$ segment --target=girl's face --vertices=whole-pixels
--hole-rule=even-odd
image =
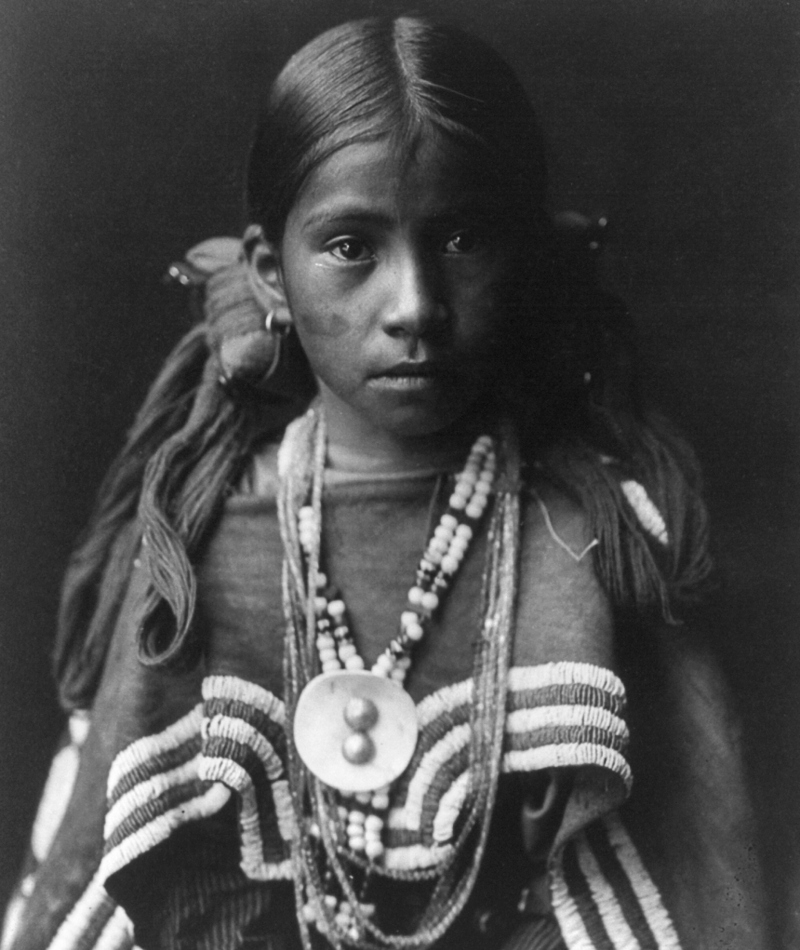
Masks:
[[[317,380],[326,409],[350,438],[375,443],[376,437],[407,439],[442,432],[472,413],[484,400],[497,376],[498,345],[504,329],[506,287],[515,251],[493,208],[492,191],[468,165],[463,148],[426,139],[411,160],[398,159],[388,140],[347,145],[322,163],[309,177],[290,212],[278,251],[279,275],[296,330]]]

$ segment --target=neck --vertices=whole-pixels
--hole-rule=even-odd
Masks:
[[[490,414],[472,413],[442,430],[427,434],[410,436],[384,430],[373,425],[330,394],[321,386],[321,399],[325,414],[327,434],[327,464],[332,470],[365,473],[387,473],[434,469],[443,470],[460,468],[476,437],[493,429]]]

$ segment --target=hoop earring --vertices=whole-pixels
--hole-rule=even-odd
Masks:
[[[269,310],[266,315],[264,325],[266,333],[274,339],[274,352],[269,366],[261,379],[262,384],[271,378],[278,368],[281,358],[283,341],[287,338],[291,331],[291,324],[287,322],[285,323],[276,323],[277,312],[273,310]]]
[[[279,340],[287,337],[291,331],[291,325],[289,322],[276,324],[277,312],[273,310],[269,310],[266,315],[265,322],[265,326],[266,332],[274,336]]]

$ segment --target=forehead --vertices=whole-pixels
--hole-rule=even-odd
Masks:
[[[468,209],[481,209],[489,201],[485,174],[463,146],[442,139],[424,138],[411,152],[398,150],[390,139],[350,144],[340,149],[321,163],[309,176],[295,201],[289,220],[301,225],[341,216],[361,210],[393,218],[433,218]]]

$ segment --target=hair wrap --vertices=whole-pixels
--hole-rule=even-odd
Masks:
[[[205,327],[196,327],[181,340],[160,372],[134,422],[122,451],[112,465],[101,486],[94,512],[69,561],[62,590],[54,661],[62,703],[68,708],[85,707],[90,703],[104,660],[109,638],[126,590],[135,552],[139,546],[141,531],[134,521],[144,478],[145,465],[168,437],[183,427],[208,355]]]
[[[127,588],[134,557],[142,541],[141,560],[152,581],[139,613],[140,657],[146,665],[175,661],[187,645],[197,595],[193,564],[231,486],[254,444],[271,432],[278,432],[307,402],[313,388],[302,353],[291,347],[279,374],[267,386],[259,385],[273,357],[264,324],[265,312],[253,295],[240,240],[225,238],[204,242],[187,253],[186,261],[171,268],[171,274],[202,293],[204,322],[193,328],[176,346],[148,394],[123,447],[101,487],[95,511],[70,560],[63,585],[55,657],[55,670],[63,703],[68,709],[88,705],[95,690],[111,633]]]

